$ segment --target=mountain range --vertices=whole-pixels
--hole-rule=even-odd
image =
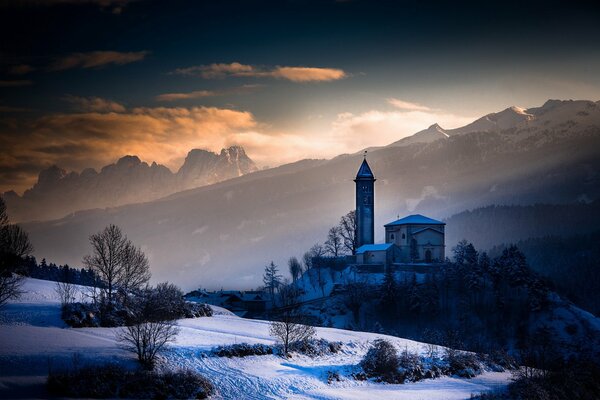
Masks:
[[[242,147],[234,146],[221,150],[220,154],[195,148],[189,152],[182,166],[175,174],[166,167],[154,162],[150,165],[142,161],[136,156],[128,155],[121,158],[115,163],[105,166],[98,172],[92,168],[85,169],[80,173],[67,171],[55,165],[40,172],[37,183],[30,189],[24,192],[23,196],[19,196],[14,192],[8,192],[3,195],[12,219],[18,221],[56,219],[76,211],[86,209],[111,207],[154,200],[179,191],[211,184],[243,175],[257,170],[256,165],[246,154]]]
[[[57,262],[79,265],[82,257],[89,252],[88,237],[110,223],[117,223],[149,255],[154,279],[173,281],[186,289],[230,287],[250,288],[260,284],[264,266],[272,260],[284,270],[289,256],[299,256],[316,242],[324,242],[328,228],[336,224],[341,216],[354,208],[354,176],[362,160],[362,153],[341,155],[329,160],[305,160],[275,168],[250,173],[224,181],[173,194],[153,201],[110,208],[76,212],[58,220],[24,224],[36,249],[36,256]],[[377,179],[375,191],[376,241],[383,240],[383,224],[409,213],[422,213],[435,218],[445,218],[468,209],[495,204],[501,205],[554,204],[592,201],[600,198],[600,102],[550,100],[540,107],[525,109],[512,107],[500,112],[487,115],[462,128],[447,130],[435,125],[410,137],[369,152],[368,160]],[[446,236],[448,250],[463,236],[460,231]],[[514,240],[522,239],[516,230]]]

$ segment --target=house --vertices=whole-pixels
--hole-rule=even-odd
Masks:
[[[394,262],[405,263],[439,263],[445,261],[445,223],[419,214],[415,214],[396,220],[385,225],[385,241],[389,244],[393,244],[397,247]]]

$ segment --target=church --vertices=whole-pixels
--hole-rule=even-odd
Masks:
[[[355,178],[357,239],[356,264],[364,266],[382,266],[386,268],[393,265],[432,265],[443,263],[445,259],[445,223],[419,214],[411,215],[390,222],[385,225],[385,243],[374,244],[374,212],[375,178],[365,156]]]

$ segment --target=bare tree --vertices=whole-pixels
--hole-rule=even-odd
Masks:
[[[1,196],[0,199],[0,227],[3,227],[9,224],[9,220],[7,210],[6,204],[3,198]]]
[[[288,261],[289,271],[293,281],[294,282],[299,278],[302,272],[302,266],[296,257],[291,257]]]
[[[352,210],[345,215],[341,217],[340,222],[338,226],[340,229],[339,233],[343,239],[343,246],[349,253],[353,255],[356,253],[357,241],[357,229],[356,214],[354,210]]]
[[[306,324],[306,318],[298,312],[299,291],[293,284],[282,287],[278,295],[278,301],[280,305],[280,312],[277,320],[271,322],[270,327],[270,335],[274,337],[282,343],[284,357],[288,357],[290,346],[294,343],[307,341],[315,336],[316,332],[315,328]]]
[[[93,253],[84,257],[83,262],[85,266],[94,270],[100,277],[104,284],[100,288],[101,292],[105,295],[109,305],[114,302],[114,295],[117,289],[121,289],[126,293],[130,290],[139,288],[148,282],[150,277],[148,260],[142,251],[130,242],[118,226],[111,224],[101,231],[90,236]]]
[[[124,248],[122,260],[122,268],[120,280],[121,289],[127,293],[131,290],[137,289],[148,283],[151,276],[149,262],[146,256],[140,248],[136,247],[129,241]]]
[[[324,244],[325,249],[327,253],[335,257],[339,256],[343,250],[344,246],[344,239],[341,234],[341,229],[338,225],[329,229],[327,239]]]
[[[0,196],[0,307],[6,304],[7,300],[18,298],[22,293],[23,276],[18,274],[23,264],[23,257],[30,254],[33,250],[27,234],[20,226],[11,224],[10,225],[4,200]]]
[[[123,347],[127,350],[136,354],[140,363],[144,368],[152,370],[155,365],[157,355],[164,350],[167,344],[175,341],[176,337],[180,330],[175,323],[171,321],[160,321],[144,322],[140,321],[132,325],[122,328],[118,331],[116,336],[118,341],[122,343]]]
[[[1,239],[2,241],[2,253],[9,254],[14,258],[21,259],[33,252],[33,247],[29,240],[28,234],[18,225],[13,224],[9,224],[2,227]]]
[[[308,253],[311,261],[311,268],[316,270],[318,285],[321,289],[323,297],[324,295],[324,288],[326,282],[324,278],[324,267],[323,258],[326,253],[325,247],[317,242],[316,244],[312,246]]]
[[[76,294],[77,295],[78,291],[76,286],[69,282],[56,282],[55,287],[55,291],[59,297],[59,298],[63,307],[69,304],[74,303]]]
[[[23,281],[23,276],[11,273],[7,273],[5,276],[4,272],[0,277],[0,307],[4,306],[10,299],[15,299],[20,297],[23,292],[21,288]]]

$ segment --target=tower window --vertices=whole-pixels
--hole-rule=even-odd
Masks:
[[[395,235],[393,233],[390,235],[390,239],[393,240],[395,239]]]
[[[403,232],[402,237],[403,240],[404,238],[405,240],[406,236]]]

